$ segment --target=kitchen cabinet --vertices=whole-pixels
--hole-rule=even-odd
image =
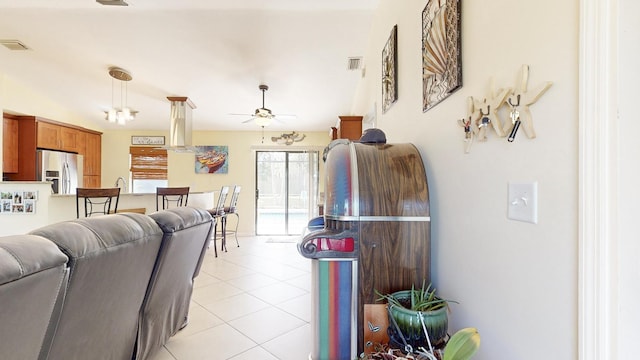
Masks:
[[[83,187],[86,188],[100,188],[101,186],[101,176],[91,175],[83,175]]]
[[[6,173],[5,177],[11,181],[37,181],[36,166],[36,149],[59,150],[78,153],[83,156],[83,175],[93,176],[82,180],[96,187],[100,187],[101,169],[101,133],[96,131],[35,116],[15,116],[18,126],[18,150],[19,156],[18,171],[14,173]]]
[[[362,134],[362,116],[339,116],[339,120],[337,126],[332,128],[332,140],[339,139],[359,140]]]
[[[18,147],[19,127],[18,119],[3,117],[3,173],[17,173],[19,170],[19,151]]]
[[[81,153],[79,152],[80,144],[80,135],[81,131],[76,129],[62,126],[60,128],[60,149],[64,151]]]
[[[37,130],[36,143],[38,148],[41,148],[55,150],[60,150],[60,126],[41,121],[37,121],[36,124]]]
[[[82,131],[74,128],[44,121],[37,121],[37,147],[39,148],[55,150],[59,150],[78,153],[81,146],[80,141],[80,134]]]
[[[94,133],[86,133],[86,153],[84,153],[84,175],[101,175],[101,135]]]

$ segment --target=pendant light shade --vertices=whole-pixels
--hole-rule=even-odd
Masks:
[[[116,123],[120,125],[124,125],[129,121],[134,120],[138,111],[133,110],[128,107],[128,87],[127,83],[132,80],[131,74],[127,71],[118,67],[109,67],[109,74],[112,79],[112,108],[105,112],[107,121],[111,123]],[[114,103],[115,93],[114,79],[120,81],[120,107],[115,107]]]

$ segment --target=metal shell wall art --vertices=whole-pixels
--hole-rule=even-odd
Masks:
[[[427,111],[446,98],[462,86],[462,74],[460,29],[460,0],[429,0],[422,14],[422,37],[423,77],[423,112]]]

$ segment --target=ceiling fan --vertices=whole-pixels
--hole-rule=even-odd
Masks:
[[[247,123],[253,121],[259,126],[263,127],[267,126],[271,124],[272,120],[278,120],[285,117],[290,117],[295,118],[295,115],[273,114],[271,110],[265,107],[265,93],[269,88],[266,84],[259,85],[259,89],[262,93],[262,107],[255,109],[254,114],[231,114],[234,115],[238,115],[251,116],[251,118],[244,121],[241,123]]]

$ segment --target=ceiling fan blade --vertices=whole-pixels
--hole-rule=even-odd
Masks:
[[[273,114],[271,110],[265,107],[265,92],[269,88],[267,85],[261,84],[258,89],[262,92],[262,107],[255,109],[254,113],[250,114],[245,114],[231,113],[228,115],[237,116],[244,116],[250,118],[242,122],[243,124],[253,121],[259,126],[265,127],[269,125],[273,120],[279,123],[283,124],[285,119],[296,119],[298,116],[291,114]]]
[[[283,118],[296,119],[297,117],[297,115],[291,114],[274,114],[275,117],[285,119]]]

